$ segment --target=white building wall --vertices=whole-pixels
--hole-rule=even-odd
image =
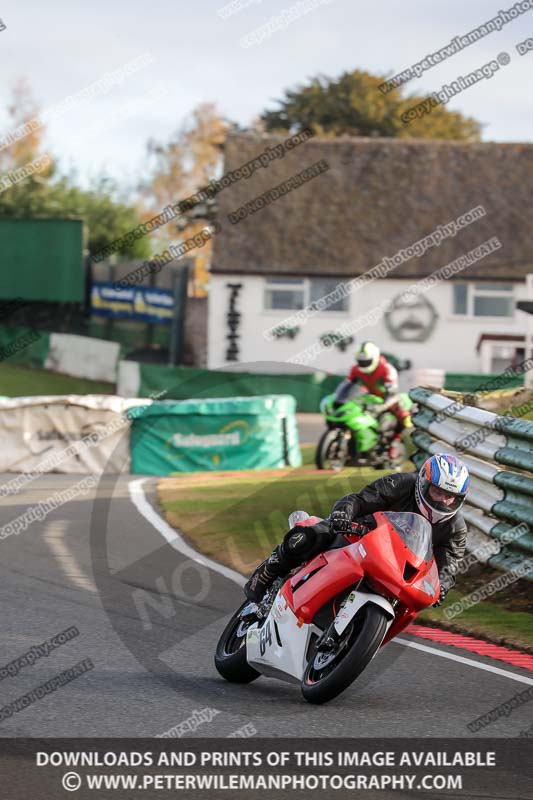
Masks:
[[[392,298],[407,290],[412,282],[404,280],[380,279],[360,289],[349,297],[349,312],[320,312],[307,321],[299,322],[300,331],[294,339],[283,338],[269,342],[262,333],[273,326],[282,324],[291,313],[263,309],[264,278],[255,276],[213,275],[210,281],[208,323],[208,368],[219,368],[228,364],[226,357],[228,328],[226,318],[229,308],[230,290],[226,284],[243,284],[234,308],[241,315],[238,330],[239,361],[248,372],[256,362],[277,362],[280,372],[296,369],[287,363],[289,358],[317,342],[320,336],[362,316],[388,298]],[[525,314],[516,311],[513,318],[491,317],[459,318],[452,315],[453,290],[451,281],[433,287],[424,295],[436,309],[438,316],[433,332],[425,342],[405,342],[395,340],[382,320],[353,334],[356,341],[343,353],[336,347],[328,348],[309,363],[309,370],[323,370],[336,373],[344,373],[353,362],[355,348],[366,339],[372,339],[383,350],[399,357],[411,359],[414,368],[439,368],[449,372],[483,372],[482,354],[475,352],[478,339],[481,333],[525,335]],[[526,299],[526,284],[515,284],[515,300]],[[258,363],[257,371],[262,371]]]

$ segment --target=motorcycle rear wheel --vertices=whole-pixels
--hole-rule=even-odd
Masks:
[[[317,446],[315,461],[316,466],[318,470],[331,469],[335,471],[341,471],[344,467],[348,458],[348,447],[345,447],[343,454],[331,456],[331,451],[337,449],[338,451],[337,440],[344,436],[343,430],[333,428],[325,431],[321,437]]]
[[[379,648],[387,631],[387,617],[383,609],[372,604],[367,604],[357,614],[345,630],[335,650],[330,653],[317,650],[311,653],[301,684],[301,689],[304,699],[313,704],[323,704],[333,699],[351,685],[369,663]]]
[[[239,683],[248,683],[258,678],[260,674],[248,664],[246,657],[246,632],[253,620],[247,624],[241,620],[241,613],[246,606],[251,603],[247,599],[233,615],[223,632],[218,642],[214,659],[216,668],[220,675],[230,682]]]

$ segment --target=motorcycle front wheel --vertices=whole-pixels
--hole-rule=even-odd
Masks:
[[[315,461],[316,466],[318,470],[331,469],[335,471],[341,471],[344,467],[349,456],[348,449],[348,440],[346,440],[342,429],[328,429],[322,435],[317,446]]]
[[[369,663],[379,648],[387,631],[387,617],[382,608],[370,603],[362,608],[351,621],[334,647],[328,650],[315,649],[311,654],[301,684],[302,695],[310,703],[321,704],[332,700],[348,687],[361,673]]]
[[[215,655],[215,666],[220,675],[230,682],[241,683],[249,683],[261,675],[248,664],[246,657],[246,632],[254,620],[241,620],[241,614],[245,607],[251,604],[248,600],[242,604],[229,621],[218,642]]]

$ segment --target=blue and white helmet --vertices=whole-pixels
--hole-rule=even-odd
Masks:
[[[470,478],[467,467],[456,457],[448,454],[437,454],[426,460],[418,473],[415,489],[415,498],[421,513],[425,517],[433,524],[448,520],[456,514],[462,506],[469,488]],[[443,491],[454,496],[453,504],[447,504],[436,500],[429,495],[431,486],[437,487]]]

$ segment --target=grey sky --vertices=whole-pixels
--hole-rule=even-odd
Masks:
[[[369,2],[330,0],[305,14],[261,44],[247,49],[238,44],[241,37],[295,4],[298,0],[258,0],[226,20],[216,13],[228,0],[151,0],[93,0],[89,4],[80,0],[3,0],[0,15],[7,29],[0,32],[0,133],[6,133],[5,103],[15,77],[26,75],[43,109],[73,94],[142,53],[151,52],[156,62],[82,108],[72,110],[49,123],[46,142],[52,155],[60,157],[64,168],[76,166],[82,178],[101,170],[116,177],[123,184],[132,186],[143,167],[146,141],[150,136],[165,141],[197,104],[213,100],[222,114],[245,125],[266,107],[272,107],[285,88],[294,86],[319,73],[334,76],[357,67],[376,72],[400,71],[449,42],[453,36],[465,33],[514,4],[500,0],[379,0]],[[502,141],[530,141],[533,128],[533,105],[531,98],[533,51],[519,57],[515,45],[533,34],[533,9],[409,83],[408,91],[425,95],[507,51],[512,63],[450,101],[448,108],[472,115],[485,124],[484,139]],[[145,106],[127,121],[113,120],[117,108],[136,101]],[[110,128],[85,139],[82,132],[98,123]],[[164,98],[148,100],[149,93],[162,87]]]

